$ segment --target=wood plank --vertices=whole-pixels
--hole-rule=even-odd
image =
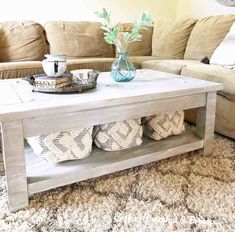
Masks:
[[[148,163],[198,149],[203,148],[203,140],[200,139],[191,132],[188,131],[178,136],[173,136],[160,141],[154,141],[147,138],[141,146],[122,151],[110,152],[105,152],[99,149],[94,149],[89,157],[83,160],[72,161],[56,164],[51,164],[36,157],[29,147],[26,150],[27,175],[28,179],[28,188],[30,194],[47,190],[52,188],[69,184],[95,177],[118,171]]]
[[[13,88],[9,82],[3,81],[4,82],[0,82],[0,106],[10,105],[15,104],[22,103],[16,92],[15,92]]]
[[[5,170],[6,171],[8,202],[10,211],[15,211],[22,208],[28,206],[28,194],[26,173],[25,160],[24,147],[23,134],[22,121],[13,121],[11,122],[4,122],[2,125],[2,134],[3,154]]]
[[[211,154],[213,150],[214,146],[214,133],[215,121],[216,101],[216,96],[217,96],[216,92],[209,92],[211,93],[207,93],[207,101],[206,106],[198,108],[197,112],[196,129],[197,135],[204,140],[204,154],[207,155]]]
[[[47,134],[51,132],[56,132],[58,131],[82,127],[83,128],[115,121],[127,120],[129,119],[138,118],[151,115],[158,113],[170,112],[178,110],[183,110],[191,108],[195,108],[203,106],[206,104],[206,95],[204,94],[197,95],[187,96],[175,98],[144,102],[142,103],[129,104],[98,109],[91,110],[87,111],[77,112],[62,114],[56,114],[52,116],[45,115],[47,116],[28,119],[23,120],[24,132],[24,137],[31,137],[37,135]]]
[[[37,93],[32,93],[27,83],[22,81],[14,85],[14,87],[24,103],[11,106],[0,106],[0,121],[35,117],[45,115],[53,115],[59,113],[90,110],[92,109],[140,102],[170,98],[188,95],[193,95],[223,89],[221,84],[183,77],[171,74],[148,70],[138,70],[136,78],[132,81],[127,83],[117,83],[112,80],[109,73],[102,73],[98,80],[98,84],[96,89],[80,94],[64,95],[60,95]]]
[[[212,90],[209,88],[217,88],[220,84],[192,78],[161,72],[150,70],[137,70],[137,74],[134,80],[130,82],[122,83],[115,82],[111,77],[109,72],[105,72],[101,73],[98,79],[98,83],[97,88],[82,94],[50,94],[52,93],[44,94],[36,92],[32,92],[32,88],[27,82],[23,81],[13,81],[12,84],[16,90],[20,97],[24,103],[29,102],[47,102],[52,100],[56,102],[61,99],[65,99],[68,101],[74,97],[79,98],[79,102],[86,101],[90,100],[91,101],[96,101],[100,96],[102,100],[103,99],[118,98],[133,96],[137,96],[145,94],[152,94],[153,92],[158,93],[171,94],[175,91],[187,91],[185,95],[194,93],[191,90],[200,88],[201,89],[206,87],[208,92]]]

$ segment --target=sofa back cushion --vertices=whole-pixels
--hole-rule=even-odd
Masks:
[[[48,50],[43,27],[39,24],[35,22],[31,21],[15,21],[9,22],[0,23],[0,62],[19,61],[39,61],[43,59]]]
[[[133,42],[128,44],[127,53],[128,51],[128,56],[150,56],[152,52],[152,41],[153,27],[148,27],[148,30],[140,30],[140,34],[142,35],[141,41],[139,41]],[[122,32],[131,32],[133,27],[133,24],[131,23],[124,23],[120,25],[121,31]],[[120,33],[119,37],[122,41],[123,37],[123,35],[124,34]],[[117,50],[116,52],[116,58],[118,55]]]
[[[45,24],[46,35],[48,40],[49,44],[50,53],[61,54],[66,54],[69,58],[90,57],[113,57],[113,47],[104,41],[104,34],[103,36],[104,31],[100,27],[100,23],[96,22],[78,22],[52,21]]]
[[[195,25],[196,21],[192,19],[180,20],[166,19],[162,18],[155,21],[152,44],[152,55],[156,57],[158,59],[182,59],[184,56],[184,54],[188,40],[189,37],[194,25]]]
[[[235,20],[235,15],[227,15],[225,16],[213,16],[204,18],[198,21],[195,26],[191,33],[187,46],[184,57],[184,59],[191,59],[200,60],[204,58],[205,57],[211,58],[212,55],[214,51],[224,38],[230,29],[230,28]]]

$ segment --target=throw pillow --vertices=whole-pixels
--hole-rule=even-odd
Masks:
[[[132,120],[127,120],[119,122],[113,122],[101,125],[96,126],[94,130],[94,142],[97,147],[102,149],[106,151],[114,151],[121,150],[129,148],[140,145],[142,142],[142,136],[143,132],[140,119],[134,119]]]
[[[10,22],[6,22],[0,23],[0,62],[21,61],[40,61],[44,59],[44,55],[48,53],[48,46],[46,41],[44,29],[40,24],[33,21],[14,21]]]
[[[68,160],[83,159],[89,156],[92,150],[92,133],[93,129],[91,126],[90,128],[76,129],[59,132],[51,133],[47,135],[44,135],[27,138],[29,144],[37,155],[38,155],[45,160],[51,162],[60,162]]]
[[[226,35],[224,39],[216,49],[213,54],[210,61],[210,64],[225,66],[235,66],[235,23],[234,23],[231,28],[227,35]]]
[[[100,28],[101,24],[97,22],[75,21],[74,22],[70,21],[52,21],[45,24],[45,29],[50,49],[50,54],[65,54],[71,59],[83,58],[94,57],[114,57],[112,45],[108,44],[104,41],[103,35],[104,31]]]
[[[210,59],[214,51],[224,38],[228,32],[232,25],[235,20],[235,15],[224,15],[222,16],[213,16],[204,18],[199,20],[194,27],[189,38],[187,46],[184,57],[184,59],[188,59],[199,60],[204,59],[202,58],[207,57]]]
[[[152,139],[156,140],[160,140],[169,136],[174,135],[178,135],[182,133],[185,129],[184,122],[184,111],[175,111],[177,112],[163,113],[143,118],[143,125],[144,135]]]
[[[155,22],[153,35],[152,46],[152,56],[156,57],[156,59],[183,59],[184,54],[188,40],[189,37],[194,25],[196,21],[191,19],[185,20],[162,19],[160,19]]]
[[[128,56],[151,56],[152,50],[151,51],[152,45],[152,39],[153,31],[153,27],[150,27],[146,30],[140,30],[140,34],[142,35],[141,41],[137,41],[129,44],[127,48]],[[133,24],[131,23],[123,23],[120,28],[121,30],[121,32],[131,32],[133,27]],[[122,41],[123,38],[123,34],[121,33],[120,32],[119,36]],[[116,57],[120,56],[119,55],[116,50]]]

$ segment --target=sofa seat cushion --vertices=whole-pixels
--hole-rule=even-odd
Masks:
[[[150,61],[145,61],[141,63],[141,67],[144,69],[149,69],[156,70],[164,72],[167,72],[175,74],[180,75],[182,68],[186,66],[187,65],[197,64],[200,63],[199,61],[195,60],[148,60]]]
[[[0,79],[19,78],[32,75],[35,74],[43,73],[43,69],[42,66],[41,61],[23,61],[21,62],[12,62],[0,63]]]
[[[214,51],[224,38],[229,31],[232,25],[235,20],[235,15],[224,15],[222,16],[213,16],[204,18],[198,21],[194,27],[189,38],[186,50],[184,55],[184,59],[193,59],[200,60],[207,56],[210,59]]]
[[[59,54],[66,54],[69,58],[90,57],[114,57],[112,45],[107,44],[104,39],[104,31],[100,28],[101,24],[97,22],[78,22],[52,21],[45,24],[45,28],[47,36],[47,39],[49,43],[50,53]]]
[[[48,47],[44,33],[44,28],[39,24],[35,22],[31,21],[14,21],[10,22],[0,23],[0,62],[19,61],[39,61],[43,59],[45,54],[48,53]]]
[[[110,71],[112,63],[118,59],[116,58],[100,58],[95,57],[91,58],[85,58],[73,59],[69,59],[67,63],[68,63],[68,70],[83,68],[86,69],[86,68],[91,69],[95,69],[101,71]],[[141,67],[141,63],[144,61],[156,59],[155,57],[149,56],[128,56],[128,60],[134,63],[135,68],[140,69]]]
[[[194,77],[195,78],[211,81],[218,82],[223,84],[223,90],[219,92],[222,95],[233,101],[235,101],[235,70],[230,69],[225,67],[214,65],[198,64],[194,64],[196,65],[189,65],[183,68],[181,72],[181,75]]]
[[[190,34],[196,21],[192,19],[185,19],[187,20],[181,19],[177,20],[169,19],[159,19],[155,21],[152,43],[152,55],[157,57],[157,59],[183,59],[184,54]]]
[[[67,70],[70,71],[76,69],[90,69],[102,71],[110,71],[112,63],[117,59],[114,58],[82,58],[78,59],[69,59],[67,62]]]
[[[141,67],[141,63],[145,61],[154,60],[156,60],[156,57],[150,56],[128,56],[128,60],[132,62],[140,67]]]
[[[216,132],[229,137],[235,139],[235,102],[231,101],[223,96],[219,95],[217,96],[216,107],[215,127]],[[195,123],[196,121],[196,109],[185,110],[185,120],[191,123]]]

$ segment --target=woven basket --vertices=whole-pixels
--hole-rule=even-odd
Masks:
[[[44,135],[27,138],[29,144],[37,155],[43,159],[50,162],[60,162],[64,161],[69,160],[83,159],[89,156],[92,150],[92,135],[93,127],[90,128],[76,129],[59,132],[51,133],[47,135]]]

